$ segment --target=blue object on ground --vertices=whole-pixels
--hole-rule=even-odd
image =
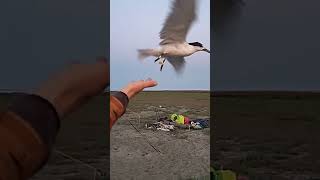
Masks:
[[[207,119],[195,119],[197,120],[192,120],[192,122],[196,123],[202,128],[208,128],[209,126],[209,120]]]

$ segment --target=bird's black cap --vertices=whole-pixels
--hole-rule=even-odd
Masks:
[[[189,45],[201,47],[203,47],[203,45],[201,43],[197,42],[191,42],[193,43],[189,43]]]

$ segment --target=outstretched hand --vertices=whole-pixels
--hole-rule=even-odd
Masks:
[[[156,81],[151,79],[152,78],[149,78],[146,80],[135,81],[130,83],[125,87],[122,90],[121,88],[121,92],[125,93],[128,97],[130,99],[134,97],[137,94],[142,91],[146,88],[153,87],[157,85],[157,83]]]
[[[102,93],[109,83],[109,64],[105,58],[97,58],[97,60],[95,63],[87,64],[74,64],[70,67],[52,77],[38,89],[34,93],[46,99],[51,102],[56,109],[60,117],[63,118],[72,111],[78,108],[92,97],[101,93]],[[149,78],[150,79],[145,80],[135,81],[130,83],[125,87],[121,91],[127,95],[130,100],[133,97],[144,89],[150,87],[156,86],[157,82]]]

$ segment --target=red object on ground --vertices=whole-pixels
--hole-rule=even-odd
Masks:
[[[184,117],[184,124],[190,124],[190,119],[188,117]]]

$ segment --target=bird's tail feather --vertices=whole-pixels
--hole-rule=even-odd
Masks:
[[[153,49],[138,49],[138,58],[141,60],[146,58],[150,56],[158,56],[159,53]]]

